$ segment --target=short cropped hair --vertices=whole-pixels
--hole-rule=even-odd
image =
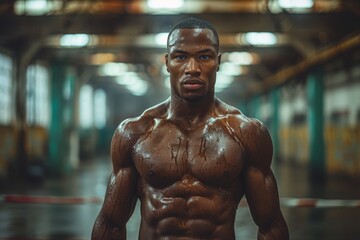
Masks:
[[[169,41],[170,37],[174,30],[183,29],[198,29],[196,28],[204,29],[208,29],[214,34],[216,43],[215,47],[218,52],[219,48],[219,37],[217,32],[213,26],[208,22],[204,20],[196,18],[188,18],[178,23],[172,27],[168,35],[167,42],[167,49],[169,52]]]

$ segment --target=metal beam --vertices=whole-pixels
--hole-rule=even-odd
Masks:
[[[168,15],[134,14],[98,14],[96,15],[83,13],[77,14],[36,16],[28,16],[0,15],[0,36],[11,35],[20,35],[20,33],[38,34],[42,32],[43,28],[50,25],[52,29],[52,34],[78,33],[101,34],[115,34],[125,28],[136,32],[137,29],[144,34],[149,33],[155,33],[161,31],[167,31],[171,25],[189,16],[194,16],[208,20],[215,26],[220,34],[253,31],[284,31],[288,33],[299,34],[310,33],[329,32],[333,34],[339,34],[357,28],[353,25],[347,23],[351,22],[355,23],[359,18],[352,12],[345,11],[342,12],[294,14],[286,13],[225,13],[211,13]]]
[[[356,34],[344,40],[340,43],[336,45],[319,52],[295,65],[284,69],[267,78],[262,82],[258,84],[252,86],[252,95],[255,95],[263,93],[277,86],[284,84],[297,76],[301,75],[322,64],[325,64],[333,60],[343,54],[350,51],[360,47],[360,33],[356,33]]]

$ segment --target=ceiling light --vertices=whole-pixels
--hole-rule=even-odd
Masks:
[[[137,96],[141,96],[145,95],[148,89],[148,86],[146,82],[142,80],[139,80],[133,83],[134,84],[128,85],[126,86],[127,90],[131,92],[132,94]]]
[[[240,65],[250,65],[255,63],[255,59],[253,55],[254,54],[252,54],[248,52],[232,52],[228,54],[228,61],[230,61],[232,63]]]
[[[148,83],[141,78],[140,78],[138,74],[134,72],[128,72],[122,76],[118,77],[117,77],[115,81],[120,85],[123,85],[128,91],[134,95],[138,96],[142,96],[147,92],[148,88]]]
[[[240,65],[231,63],[232,62],[225,62],[220,64],[220,73],[224,75],[233,76],[238,76],[244,73],[243,69]]]
[[[15,4],[15,11],[17,14],[21,14],[26,13],[30,15],[40,15],[45,14],[48,10],[48,4],[46,0],[30,0],[28,1],[17,1]]]
[[[120,63],[111,62],[104,64],[99,67],[99,75],[102,76],[119,76],[124,74],[128,69],[129,68],[127,64],[123,63]]]
[[[167,41],[168,33],[159,33],[155,35],[155,43],[160,46],[165,46],[167,45]]]
[[[87,46],[90,42],[90,36],[87,34],[65,34],[60,37],[60,46],[65,47],[82,47]]]
[[[149,8],[156,9],[174,9],[179,8],[183,6],[184,2],[183,0],[148,0],[148,2],[147,3]]]
[[[62,5],[61,1],[38,0],[37,0],[19,0],[15,2],[14,7],[15,14],[20,15],[24,14],[37,16],[35,15],[43,15],[56,10],[60,9]]]
[[[223,72],[219,72],[217,75],[217,78],[215,86],[215,92],[220,92],[224,90],[224,89],[229,87],[233,82],[234,81],[234,77],[227,75],[226,76]]]
[[[250,33],[245,33],[243,36],[243,40],[247,43],[251,45],[266,46],[271,45],[275,45],[277,42],[277,38],[275,34],[274,33],[266,32],[248,32]]]
[[[291,9],[300,8],[310,8],[312,7],[314,3],[313,0],[278,0],[278,3],[281,8],[287,8]]]

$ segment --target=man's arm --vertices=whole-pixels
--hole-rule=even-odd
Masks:
[[[247,152],[247,168],[244,176],[245,188],[245,193],[251,213],[255,223],[258,225],[258,240],[289,240],[289,235],[288,228],[280,209],[279,199],[276,181],[270,167],[272,159],[272,152],[273,150],[270,136],[266,128],[258,121],[250,122],[245,132],[245,137]]]
[[[136,194],[137,178],[137,173],[131,158],[131,148],[134,141],[128,141],[129,137],[125,130],[125,124],[121,124],[116,131],[113,137],[111,145],[111,157],[113,165],[113,171],[109,180],[103,205],[97,218],[94,224],[91,239],[94,240],[109,240],[113,239],[122,240],[126,240],[126,224],[133,212],[137,199]]]

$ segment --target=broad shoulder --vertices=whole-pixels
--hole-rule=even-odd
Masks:
[[[241,139],[243,140],[245,148],[246,148],[247,158],[249,166],[255,167],[264,171],[268,171],[270,168],[273,152],[273,147],[270,135],[268,130],[262,122],[257,119],[245,117],[246,116],[240,116],[241,120],[238,133],[241,134]]]
[[[113,164],[113,168],[115,173],[120,169],[124,167],[133,166],[133,162],[131,160],[131,156],[132,148],[136,143],[139,138],[150,131],[154,125],[156,118],[161,118],[166,112],[167,107],[165,102],[164,102],[147,110],[139,116],[134,118],[129,118],[122,121],[116,129],[112,139],[111,148],[111,156]]]
[[[122,122],[120,124],[116,130],[115,134],[118,134],[130,138],[128,139],[136,137],[135,138],[144,134],[151,130],[155,123],[157,119],[166,118],[167,111],[168,107],[168,103],[169,102],[165,101],[144,111],[140,116],[134,118],[130,118],[126,119]]]
[[[250,118],[245,115],[238,109],[221,101],[222,100],[218,100],[216,101],[217,107],[217,114],[216,114],[219,119],[226,120],[226,123],[230,125],[230,127],[234,129],[235,131],[237,130],[241,130],[241,132],[247,131],[255,131],[266,127],[257,119],[253,118]]]
[[[230,105],[224,102],[217,98],[215,100],[215,106],[217,115],[219,116],[236,115],[241,114],[241,111],[233,106]]]
[[[219,118],[224,118],[227,120],[231,127],[236,128],[234,129],[239,128],[242,132],[246,131],[247,132],[263,134],[261,133],[267,130],[263,123],[257,119],[248,117],[245,115],[238,109],[221,101],[221,100],[217,99],[216,103],[217,105],[217,114]]]
[[[223,103],[221,103],[222,114],[219,114],[219,117],[227,129],[232,132],[241,143],[241,145],[245,148],[246,154],[250,164],[254,166],[267,168],[270,166],[272,157],[272,151],[273,151],[271,138],[267,128],[260,120],[253,118],[248,117],[239,110]]]

